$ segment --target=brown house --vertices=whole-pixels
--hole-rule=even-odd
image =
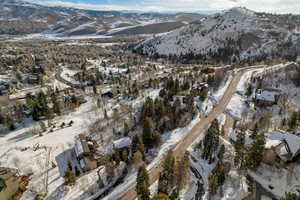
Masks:
[[[87,171],[92,170],[97,168],[97,161],[94,156],[96,152],[96,143],[89,138],[83,134],[80,134],[77,138],[76,136],[75,145],[75,152],[81,168],[85,171]]]

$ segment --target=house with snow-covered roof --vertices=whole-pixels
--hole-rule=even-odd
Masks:
[[[292,160],[299,155],[300,151],[300,138],[298,135],[292,134],[292,133],[279,130],[275,130],[277,131],[271,131],[266,138],[264,157],[264,161],[269,164],[278,164],[287,162]]]
[[[130,147],[132,143],[131,139],[129,137],[125,137],[120,139],[119,139],[113,142],[113,145],[115,149],[119,149],[126,148]]]
[[[265,90],[262,91],[260,90],[259,89],[255,95],[255,101],[258,105],[263,106],[271,106],[275,104],[276,104],[277,101],[280,95],[281,94],[277,91]]]
[[[75,139],[75,148],[74,146],[76,156],[81,168],[85,171],[87,171],[92,170],[97,168],[97,161],[94,156],[97,147],[93,141],[83,134],[79,134]]]
[[[132,144],[132,140],[128,137],[124,137],[122,138],[121,138],[113,142],[113,146],[115,153],[119,154],[119,155],[122,159],[122,161],[126,161],[128,159],[132,156],[131,148],[130,148]],[[124,153],[126,153],[127,157],[123,157]]]

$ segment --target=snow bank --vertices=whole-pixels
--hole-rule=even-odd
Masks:
[[[237,94],[235,94],[230,101],[227,107],[226,107],[225,111],[233,117],[237,119],[242,120],[244,118],[244,114],[248,111],[248,108],[246,104],[245,103],[245,98]]]
[[[216,102],[219,102],[225,93],[229,86],[231,82],[233,77],[231,73],[228,78],[227,76],[227,78],[225,82],[224,80],[223,82],[216,92],[213,92],[212,97]]]

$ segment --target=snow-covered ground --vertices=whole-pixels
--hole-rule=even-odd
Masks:
[[[292,34],[289,30],[280,27],[276,24],[261,18],[256,13],[245,8],[232,8],[232,9],[207,17],[198,24],[193,24],[183,27],[162,35],[153,37],[136,46],[139,48],[145,53],[149,55],[159,54],[160,55],[185,55],[192,53],[195,55],[206,55],[210,52],[216,52],[227,44],[226,38],[230,38],[235,42],[242,38],[243,44],[245,40],[250,43],[245,44],[245,48],[237,53],[236,58],[242,60],[264,54],[270,55],[273,50],[278,52],[278,46],[277,44],[290,39],[295,40],[300,37]],[[279,33],[277,37],[272,33],[274,32]]]
[[[56,88],[60,91],[70,87],[70,86],[67,85],[61,82],[54,78],[55,79],[51,80],[51,83],[47,83],[47,85],[51,86],[52,88],[56,89]]]
[[[241,120],[245,118],[245,114],[248,110],[248,108],[246,104],[245,103],[245,98],[238,94],[235,94],[230,101],[225,111],[233,117],[237,119]]]
[[[93,67],[100,69],[98,70],[106,74],[115,73],[123,73],[127,71],[127,68],[121,68],[110,66],[112,67],[103,67],[100,65],[102,62],[101,58],[100,60],[88,60],[88,62],[92,64],[92,68]]]
[[[258,169],[256,173],[249,171],[250,176],[253,178],[268,191],[273,194],[278,198],[284,197],[286,193],[290,192],[294,192],[299,194],[300,178],[300,166],[295,164],[294,166],[289,168],[290,169],[284,168],[278,168],[263,164],[258,168]]]
[[[69,69],[66,67],[62,66],[62,71],[60,75],[62,79],[63,78],[66,81],[72,84],[76,85],[80,85],[81,83],[78,81],[77,81],[73,78],[72,77],[79,72],[81,71],[77,70],[73,70]]]
[[[250,70],[244,73],[241,78],[237,86],[237,92],[238,92],[243,95],[245,95],[248,85],[250,82],[252,77],[259,75],[263,72],[264,72],[265,69],[262,65],[261,67],[263,68]],[[253,66],[256,67],[260,67],[258,66]]]
[[[12,100],[18,99],[25,98],[27,94],[32,93],[30,94],[35,94],[41,91],[46,92],[47,90],[47,88],[42,88],[38,86],[34,87],[32,87],[23,89],[18,91],[15,93],[9,95],[9,99]]]
[[[229,76],[225,78],[223,82],[222,82],[220,87],[216,90],[218,91],[213,92],[213,94],[211,95],[213,99],[217,102],[219,102],[223,96],[225,92],[228,88],[231,82],[233,77],[231,73]]]
[[[61,37],[57,36],[57,34],[49,34],[38,33],[34,34],[30,34],[23,36],[19,36],[15,37],[12,39],[6,40],[12,42],[16,41],[33,40],[31,39],[40,40],[76,40],[90,39],[105,38],[110,38],[113,36],[95,35],[87,35],[79,36]]]
[[[86,131],[88,127],[93,121],[95,113],[90,98],[88,102],[80,106],[78,110],[65,116],[60,117],[54,120],[58,127],[63,122],[67,123],[72,120],[74,121],[73,126],[55,130],[53,132],[45,133],[44,132],[42,137],[32,133],[34,129],[38,129],[38,123],[33,123],[27,127],[22,128],[10,133],[5,136],[0,138],[0,165],[6,167],[17,168],[22,173],[33,173],[28,188],[29,188],[24,194],[22,200],[33,199],[34,193],[38,192],[41,193],[45,192],[45,188],[46,170],[50,168],[49,172],[48,189],[48,194],[46,199],[58,199],[51,196],[60,193],[60,199],[77,199],[66,195],[74,189],[76,190],[76,187],[72,188],[67,192],[57,192],[62,189],[63,178],[61,177],[61,173],[58,166],[52,168],[52,162],[57,164],[61,157],[70,156],[68,151],[73,145],[75,136]],[[81,195],[80,190],[76,194]],[[89,179],[89,174],[86,178]]]

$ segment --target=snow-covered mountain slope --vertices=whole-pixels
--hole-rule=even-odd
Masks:
[[[288,15],[273,15],[258,13],[252,11],[245,8],[234,8],[208,17],[200,21],[159,36],[147,40],[138,45],[136,49],[139,53],[154,56],[180,56],[188,58],[212,58],[221,60],[236,59],[244,60],[249,58],[258,57],[265,58],[268,56],[277,56],[277,54],[282,54],[285,56],[295,56],[297,51],[297,44],[299,44],[300,36],[294,33],[292,27],[296,26],[297,20],[288,20]]]
[[[0,0],[0,34],[19,35],[17,34],[44,33],[59,34],[59,36],[84,35],[90,34],[101,35],[108,35],[112,33],[116,36],[120,31],[120,34],[146,34],[157,33],[146,26],[153,25],[159,26],[157,27],[158,33],[163,33],[185,25],[195,20],[198,20],[203,16],[199,14],[179,14],[140,13],[127,13],[116,11],[96,11],[62,7],[48,7],[19,0]],[[139,27],[138,30],[133,29],[133,30],[126,32],[122,30]],[[160,26],[161,22],[166,24],[164,26]]]

